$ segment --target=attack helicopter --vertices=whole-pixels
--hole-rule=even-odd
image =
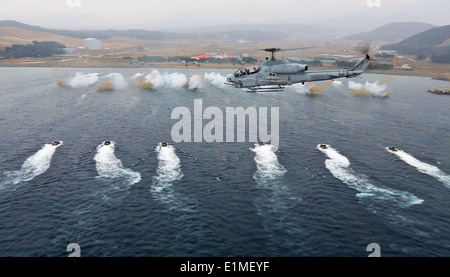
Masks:
[[[225,84],[233,86],[237,88],[249,88],[248,92],[267,91],[283,91],[286,86],[296,83],[301,83],[328,80],[345,77],[350,78],[356,77],[363,73],[369,64],[371,58],[366,51],[364,58],[349,69],[341,70],[332,70],[308,71],[308,64],[303,64],[293,63],[286,59],[275,59],[275,52],[280,51],[280,48],[267,48],[263,50],[271,53],[269,60],[268,56],[265,61],[259,66],[249,67],[239,69],[235,72],[227,77]]]

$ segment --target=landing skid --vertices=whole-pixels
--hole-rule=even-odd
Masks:
[[[247,89],[247,92],[271,92],[284,91],[285,86],[280,86],[276,87],[250,87],[248,91]]]

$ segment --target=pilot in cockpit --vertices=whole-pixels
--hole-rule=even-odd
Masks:
[[[245,75],[245,69],[240,69],[235,72],[235,77],[239,77]]]

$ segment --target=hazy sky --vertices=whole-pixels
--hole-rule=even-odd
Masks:
[[[104,29],[109,28],[121,29],[130,28],[155,29],[166,27],[189,27],[199,25],[213,25],[227,23],[312,23],[330,20],[331,24],[337,24],[332,19],[338,18],[343,21],[356,15],[368,18],[382,18],[388,21],[419,21],[439,25],[445,25],[450,24],[450,0],[444,0],[313,0],[182,0],[166,0],[162,1],[148,0],[18,0],[9,1],[3,0],[1,4],[0,19],[4,20],[9,19],[44,27],[73,29],[88,28]],[[366,2],[373,2],[372,6],[377,6],[378,1],[382,7],[372,7]]]

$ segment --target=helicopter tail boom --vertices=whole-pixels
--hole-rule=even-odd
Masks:
[[[350,69],[348,70],[353,71],[364,71],[368,66],[370,62],[370,57],[367,53],[366,56],[361,61],[356,64]]]

